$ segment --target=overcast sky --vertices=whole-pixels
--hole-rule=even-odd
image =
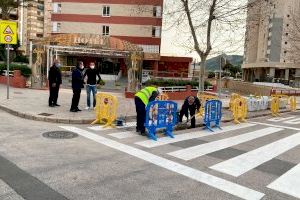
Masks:
[[[175,56],[193,57],[198,59],[199,60],[198,56],[195,52],[191,53],[190,53],[188,49],[185,48],[180,46],[180,41],[185,41],[181,38],[185,37],[185,36],[179,33],[175,27],[171,28],[165,23],[168,21],[168,16],[164,14],[164,19],[162,34],[161,53],[162,55]],[[230,48],[223,49],[217,50],[223,52],[227,54],[231,54],[243,55],[244,49],[244,36],[245,30],[246,29],[242,28],[241,29],[236,35],[236,37],[240,38],[238,43],[235,40],[235,44]],[[212,57],[217,55],[211,55],[208,57]],[[226,36],[223,37],[226,38]]]

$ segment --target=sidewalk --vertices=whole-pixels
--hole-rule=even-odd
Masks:
[[[95,120],[95,112],[93,111],[83,110],[86,106],[86,91],[82,90],[79,108],[82,109],[82,112],[73,113],[69,111],[72,97],[72,89],[60,89],[58,103],[62,106],[53,108],[48,106],[48,100],[49,94],[48,90],[40,90],[26,89],[10,88],[10,99],[6,100],[6,86],[1,84],[0,85],[0,109],[4,110],[14,115],[24,118],[33,120],[50,122],[54,123],[79,124],[88,124]],[[118,117],[125,117],[129,121],[134,121],[136,116],[135,109],[134,100],[125,98],[123,93],[113,91],[108,93],[115,95],[119,101],[118,113]],[[228,110],[229,99],[223,99],[223,119],[227,121],[232,119],[232,115]],[[249,113],[248,116],[251,117],[271,114],[269,110],[266,111],[262,111]],[[175,101],[178,103],[179,109],[184,101]]]

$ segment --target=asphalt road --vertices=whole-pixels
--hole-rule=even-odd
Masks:
[[[222,130],[216,130],[212,133],[201,129],[191,129],[177,132],[174,139],[166,138],[162,134],[157,142],[151,141],[133,132],[134,128],[130,126],[122,129],[102,129],[98,126],[53,124],[20,119],[0,111],[0,200],[7,200],[93,200],[119,199],[138,200],[156,200],[160,199],[185,200],[204,199],[202,200],[261,199],[290,200],[300,198],[300,113],[283,114],[280,119],[268,117],[253,119],[244,124],[236,125],[230,123],[222,124]],[[44,137],[43,134],[51,131],[66,131],[79,135],[71,139],[52,139]]]

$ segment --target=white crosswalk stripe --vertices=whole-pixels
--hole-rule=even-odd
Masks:
[[[278,132],[282,130],[284,130],[280,128],[276,128],[270,127],[248,133],[228,138],[208,143],[188,148],[169,153],[168,154],[175,157],[185,160],[190,160],[204,155],[224,149],[229,147],[243,143],[249,141]]]
[[[268,188],[287,194],[293,196],[297,198],[300,198],[300,164],[298,164],[298,165],[294,167],[286,173],[284,174],[276,180],[267,186]]]
[[[300,144],[300,133],[290,136],[272,143],[259,148],[249,152],[241,155],[220,163],[209,168],[219,171],[236,177],[241,175],[254,168],[272,159],[293,148]]]
[[[199,138],[218,134],[232,131],[250,127],[255,126],[255,124],[252,124],[246,123],[244,124],[228,126],[223,127],[220,131],[220,129],[215,130],[215,132],[211,132],[208,130],[197,131],[184,134],[175,135],[175,138],[165,137],[159,138],[158,141],[148,140],[134,143],[136,144],[144,147],[151,148],[156,147],[164,145],[182,141]]]
[[[138,134],[134,132],[130,132],[129,131],[125,132],[119,132],[108,134],[110,136],[114,137],[118,139],[122,139],[134,137],[138,136]]]
[[[127,124],[123,126],[116,126],[115,128],[111,127],[104,127],[99,125],[88,127],[88,129],[96,131],[109,130],[113,129],[117,129],[128,128],[133,127],[136,125],[132,123],[131,124]]]
[[[294,116],[290,116],[292,117],[281,117],[271,118],[266,121],[275,122],[280,122],[292,119],[297,118]]]

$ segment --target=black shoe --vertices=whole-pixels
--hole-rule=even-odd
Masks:
[[[61,106],[58,104],[54,104],[54,106]]]
[[[136,130],[137,133],[141,132],[137,127]]]
[[[70,112],[77,112],[77,110],[75,109],[70,109]]]
[[[76,110],[77,111],[83,111],[78,108]]]
[[[49,107],[55,107],[55,105],[51,104],[50,103]]]
[[[145,132],[141,132],[142,137],[143,136],[147,136],[147,134]]]

